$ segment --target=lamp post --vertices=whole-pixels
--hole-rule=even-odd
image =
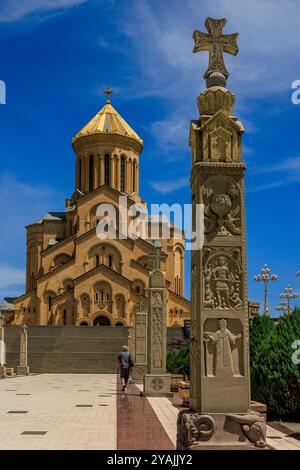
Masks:
[[[264,283],[264,314],[265,316],[269,316],[268,300],[268,283],[272,281],[276,281],[278,278],[278,276],[274,274],[271,274],[271,271],[266,264],[265,264],[263,268],[261,270],[261,274],[254,276],[254,280],[258,282],[263,281]]]
[[[290,314],[291,314],[291,300],[299,297],[299,294],[293,292],[293,289],[289,284],[285,289],[284,293],[281,293],[279,297],[284,300],[286,299],[287,303],[287,313]]]
[[[277,305],[276,310],[281,312],[286,313],[288,312],[288,304],[286,300],[282,300],[278,306]]]

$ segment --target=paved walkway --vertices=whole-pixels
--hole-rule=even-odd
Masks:
[[[121,393],[118,377],[114,375],[43,374],[26,377],[15,377],[0,381],[0,449],[44,449],[65,449],[126,450],[173,450],[176,445],[176,427],[177,417],[180,407],[175,406],[169,398],[148,398],[140,397],[140,385],[129,385],[127,394]],[[277,429],[267,426],[267,442],[271,448],[281,450],[300,450],[300,441]]]
[[[25,377],[10,378],[0,381],[0,449],[116,449],[117,441],[117,422],[116,385],[117,379],[115,375],[66,375],[44,374]]]

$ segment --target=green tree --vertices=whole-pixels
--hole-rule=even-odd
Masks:
[[[251,395],[253,399],[267,404],[269,412],[278,416],[286,416],[292,414],[296,415],[300,413],[299,378],[299,365],[293,363],[292,359],[293,351],[292,344],[296,339],[300,340],[300,311],[296,308],[292,315],[285,315],[280,318],[277,325],[269,317],[257,317],[253,319],[250,328],[250,354],[251,376]]]

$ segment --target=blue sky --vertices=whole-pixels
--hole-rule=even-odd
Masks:
[[[2,0],[0,14],[0,77],[7,85],[7,105],[0,105],[0,207],[1,211],[0,260],[0,296],[22,294],[25,273],[25,225],[39,218],[49,210],[63,210],[65,198],[71,195],[74,185],[74,157],[70,138],[103,106],[104,98],[100,91],[109,84],[116,92],[112,99],[113,105],[144,140],[144,149],[141,159],[141,196],[149,202],[190,203],[189,177],[190,167],[190,151],[188,145],[189,120],[198,118],[196,98],[205,85],[202,77],[207,65],[207,53],[192,55],[194,29],[204,29],[205,17],[228,17],[226,32],[239,32],[238,40],[240,51],[237,57],[225,56],[226,64],[231,74],[227,86],[236,96],[235,114],[242,120],[246,130],[244,138],[244,159],[247,164],[246,193],[249,299],[263,301],[263,286],[254,284],[253,277],[266,262],[280,278],[270,288],[270,303],[272,314],[279,301],[278,296],[289,282],[300,294],[300,278],[293,277],[300,268],[299,243],[300,216],[299,203],[300,175],[300,148],[299,137],[300,107],[291,103],[291,83],[300,78],[300,59],[296,33],[300,26],[300,13],[297,0],[277,0],[275,9],[271,0],[146,0]],[[189,256],[187,256],[186,275],[187,282],[186,295],[189,296]]]

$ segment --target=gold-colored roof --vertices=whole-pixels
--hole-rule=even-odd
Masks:
[[[143,145],[143,141],[138,135],[126,122],[114,108],[110,103],[108,98],[105,105],[73,138],[72,141],[73,142],[84,136],[95,134],[103,134],[122,135],[133,139],[141,145]]]

